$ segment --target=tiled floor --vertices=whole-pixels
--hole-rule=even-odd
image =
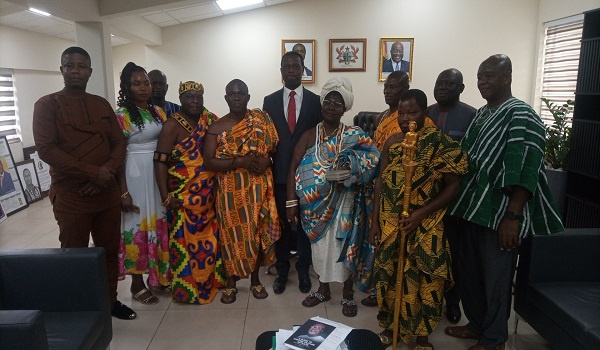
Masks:
[[[332,284],[332,297],[330,301],[312,308],[306,308],[300,305],[305,295],[298,291],[296,274],[293,267],[286,292],[276,296],[271,289],[274,276],[262,274],[261,280],[271,295],[265,300],[257,300],[250,296],[248,280],[239,282],[237,302],[227,306],[216,300],[211,304],[202,306],[184,305],[172,302],[169,296],[159,296],[161,303],[151,306],[146,306],[132,300],[129,290],[129,278],[119,283],[119,300],[137,310],[138,318],[129,322],[113,318],[113,339],[110,350],[163,349],[235,349],[254,350],[256,337],[264,331],[282,328],[289,329],[295,324],[300,324],[312,316],[320,316],[340,322],[356,328],[365,328],[376,332],[380,331],[376,318],[376,308],[369,308],[359,305],[358,317],[352,318],[344,317],[341,312],[341,284]],[[13,215],[0,225],[0,249],[13,249],[59,247],[57,226],[55,222],[49,200],[46,198]],[[548,344],[524,322],[520,322],[518,334],[510,334],[506,349],[535,350],[550,349]],[[454,339],[444,334],[443,330],[449,323],[444,319],[429,339],[438,350],[468,349],[475,341]],[[413,349],[414,344],[400,344],[399,349]],[[514,321],[512,317],[509,321],[509,329],[513,328]],[[362,299],[363,293],[356,293],[356,300]],[[313,285],[319,283],[313,272]]]

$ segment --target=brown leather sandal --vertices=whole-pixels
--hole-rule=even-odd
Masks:
[[[329,295],[326,296],[318,292],[312,292],[302,301],[302,305],[306,307],[313,307],[323,302],[331,300],[331,296]]]
[[[341,302],[342,306],[342,312],[344,316],[349,317],[355,317],[357,314],[357,305],[355,301],[356,300],[353,300],[354,291],[352,290],[343,290],[343,298]]]
[[[236,295],[238,291],[237,288],[233,287],[235,288],[227,288],[223,289],[222,296],[220,300],[223,304],[231,304],[235,302],[236,300]]]
[[[250,285],[250,289],[254,298],[259,299],[264,299],[268,297],[268,292],[267,294],[265,287],[261,284],[257,284],[259,285],[251,286]]]

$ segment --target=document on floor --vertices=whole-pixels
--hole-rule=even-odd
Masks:
[[[344,341],[347,336],[352,330],[352,328],[343,324],[326,319],[317,316],[310,319],[297,329],[293,333],[284,343],[285,349],[302,350],[334,350],[346,348]]]

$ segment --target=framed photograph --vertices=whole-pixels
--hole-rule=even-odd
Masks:
[[[302,83],[315,83],[315,70],[316,66],[315,61],[315,52],[316,48],[314,39],[282,39],[282,55],[290,51],[295,51],[303,56],[305,68],[302,75]]]
[[[391,72],[398,70],[408,73],[409,80],[412,80],[413,57],[414,47],[414,38],[381,38],[380,41],[379,66],[379,81],[384,81]]]
[[[0,203],[2,203],[6,215],[10,215],[27,207],[28,206],[15,166],[14,160],[6,137],[2,136],[0,139]]]
[[[24,158],[26,160],[33,160],[39,180],[40,188],[42,192],[42,197],[47,196],[50,188],[51,183],[50,170],[50,166],[39,158],[39,156],[35,146],[32,146],[23,148]]]
[[[367,39],[329,39],[329,72],[335,72],[362,71],[366,71],[366,49]]]
[[[36,167],[34,160],[31,159],[16,163],[17,170],[27,203],[30,204],[43,198],[39,179],[37,174]]]
[[[7,216],[4,210],[2,203],[0,201],[0,223],[1,223],[7,219]]]

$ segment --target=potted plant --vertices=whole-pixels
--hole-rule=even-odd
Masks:
[[[543,103],[547,106],[554,119],[552,125],[546,127],[546,146],[544,159],[546,166],[546,172],[549,186],[556,202],[559,213],[563,213],[567,175],[565,169],[567,165],[567,157],[570,149],[571,133],[571,128],[569,118],[570,113],[573,111],[574,101],[570,100],[561,105],[550,102],[547,98],[542,98]]]

